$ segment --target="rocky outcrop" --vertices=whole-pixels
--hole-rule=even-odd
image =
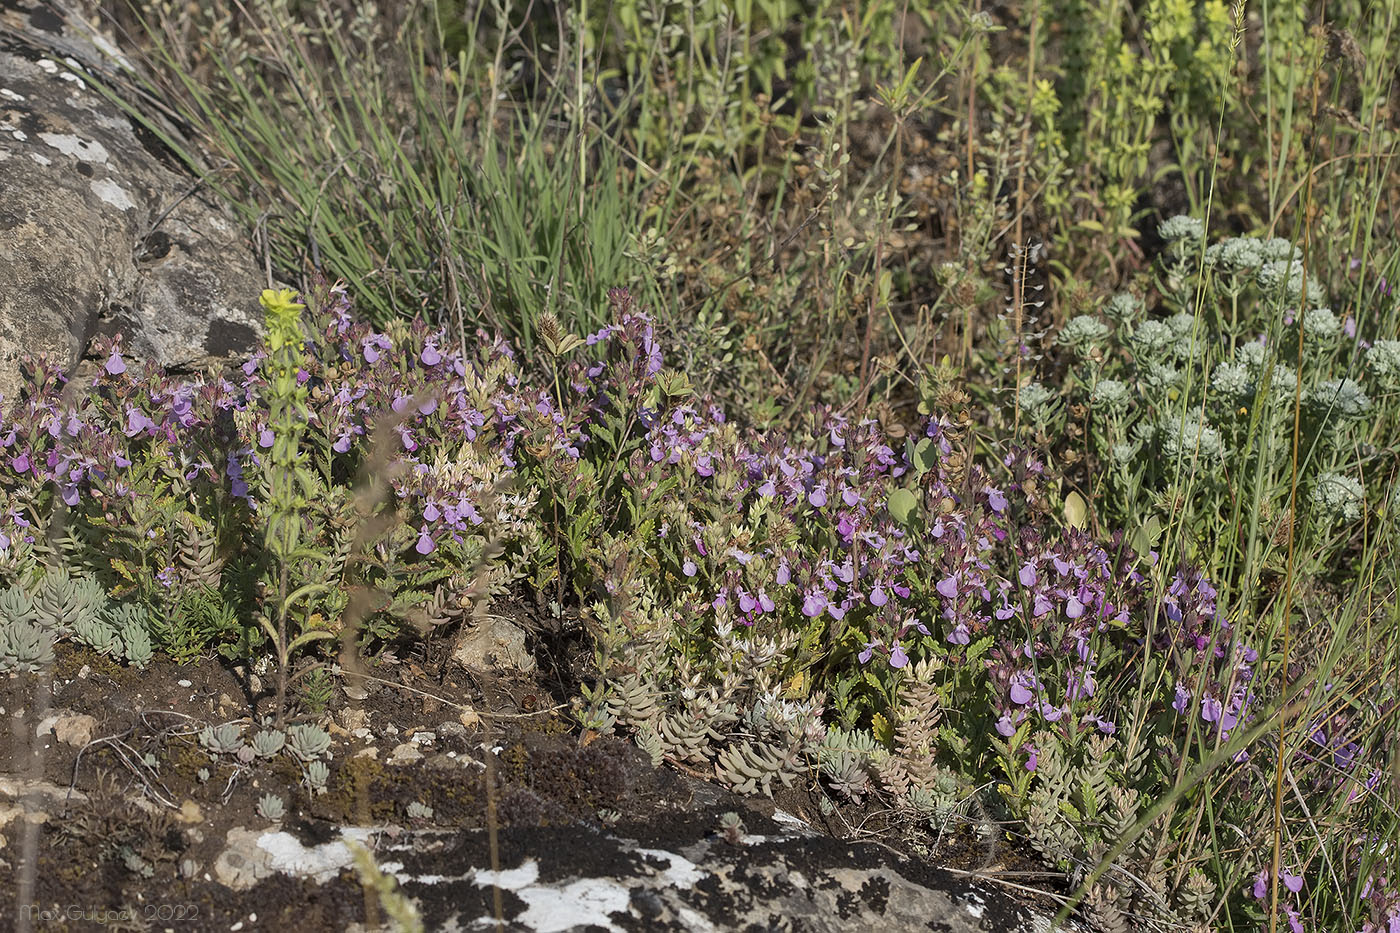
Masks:
[[[233,219],[157,139],[96,87],[93,75],[157,119],[160,110],[123,77],[131,68],[116,49],[82,22],[43,0],[0,1],[0,389],[7,408],[18,392],[21,355],[43,353],[71,369],[95,334],[121,332],[130,355],[176,368],[194,368],[254,346],[260,325],[257,296],[264,285],[247,238]]]
[[[901,859],[877,844],[838,841],[777,810],[772,820],[747,812],[743,818],[758,832],[719,833],[717,812],[693,812],[660,826],[632,826],[608,832],[582,825],[503,832],[497,872],[490,870],[484,832],[343,829],[336,833],[317,832],[304,841],[282,827],[255,833],[236,826],[214,867],[220,883],[256,895],[258,884],[280,875],[322,885],[353,869],[355,845],[371,848],[378,866],[414,904],[428,930],[504,929],[516,933],[569,933],[573,931],[647,931],[651,933],[727,933],[751,930],[780,930],[789,933],[905,933],[912,930],[940,930],[949,933],[1039,933],[1051,929],[1052,911],[1017,900],[996,885]],[[1082,933],[1087,929],[1073,920],[1059,930]],[[498,888],[502,913],[494,910]]]

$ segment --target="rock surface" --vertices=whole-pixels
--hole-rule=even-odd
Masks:
[[[121,332],[132,356],[175,368],[195,368],[254,346],[260,326],[257,297],[264,284],[246,237],[216,199],[182,169],[168,150],[83,76],[97,75],[146,112],[159,112],[122,77],[130,67],[117,50],[78,19],[45,0],[5,0],[0,3],[0,388],[6,408],[17,397],[22,353],[45,354],[70,371],[95,335]]]
[[[237,827],[215,867],[221,881],[245,890],[277,873],[323,882],[353,865],[353,842],[372,847],[380,870],[396,879],[400,891],[416,903],[428,930],[453,931],[496,928],[494,888],[501,890],[503,929],[523,933],[571,933],[577,931],[712,933],[755,929],[815,933],[903,933],[914,930],[937,930],[949,933],[1037,933],[1050,930],[1050,912],[1019,903],[995,886],[898,858],[880,845],[836,841],[777,811],[778,822],[763,820],[762,833],[744,833],[731,841],[705,828],[715,815],[649,830],[641,826],[606,833],[583,825],[505,834],[498,872],[486,868],[480,832],[343,829],[330,838],[322,828],[304,842],[283,828],[256,833]],[[1084,926],[1072,923],[1060,929],[1083,932]]]

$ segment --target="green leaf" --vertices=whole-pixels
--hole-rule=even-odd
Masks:
[[[1066,496],[1064,503],[1064,513],[1067,526],[1077,530],[1084,530],[1087,526],[1088,506],[1083,497],[1076,491],[1071,490]]]
[[[887,507],[892,517],[902,525],[909,526],[911,519],[918,508],[918,499],[910,490],[901,487],[890,491],[887,502]]]
[[[928,437],[918,442],[914,449],[913,463],[917,472],[921,475],[933,470],[937,464],[937,452],[933,440]]]

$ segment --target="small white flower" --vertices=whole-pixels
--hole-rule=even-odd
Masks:
[[[1160,223],[1158,227],[1158,235],[1165,241],[1172,243],[1179,241],[1199,242],[1204,236],[1204,223],[1199,219],[1184,215],[1176,215]]]
[[[1365,362],[1367,368],[1386,389],[1400,387],[1400,340],[1381,339],[1376,340],[1366,353]]]
[[[1245,364],[1238,362],[1222,362],[1215,367],[1211,382],[1212,389],[1227,402],[1232,405],[1253,398],[1255,390],[1254,382],[1249,369]]]
[[[1059,334],[1058,341],[1061,345],[1069,346],[1080,357],[1086,356],[1095,347],[1101,347],[1106,343],[1111,333],[1110,328],[1095,316],[1086,314],[1077,316],[1068,321]]]
[[[1118,380],[1110,379],[1102,379],[1094,386],[1090,397],[1092,406],[1096,409],[1104,411],[1112,415],[1117,415],[1127,410],[1132,401],[1132,393],[1128,386]]]
[[[1118,293],[1111,297],[1105,305],[1103,311],[1105,315],[1118,324],[1134,321],[1145,311],[1145,304],[1140,298],[1128,293]]]
[[[1039,417],[1046,413],[1056,397],[1055,393],[1038,382],[1031,382],[1020,388],[1018,398],[1020,408],[1032,417]]]
[[[1336,472],[1327,472],[1319,475],[1310,492],[1310,501],[1324,519],[1333,524],[1354,521],[1360,517],[1365,496],[1364,488],[1360,482],[1351,477]]]
[[[1317,413],[1324,417],[1333,417],[1344,421],[1360,419],[1370,409],[1370,400],[1360,385],[1354,381],[1346,378],[1323,381],[1308,394],[1308,401]]]

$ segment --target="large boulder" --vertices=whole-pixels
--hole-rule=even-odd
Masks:
[[[43,353],[71,370],[95,335],[122,332],[127,353],[178,369],[193,369],[254,346],[260,327],[257,297],[264,284],[247,237],[216,199],[185,171],[167,148],[83,76],[95,76],[142,112],[164,120],[160,104],[138,92],[131,64],[95,30],[44,0],[11,0],[0,7],[0,388],[6,409],[19,389],[21,355]],[[164,132],[179,132],[167,119]]]

